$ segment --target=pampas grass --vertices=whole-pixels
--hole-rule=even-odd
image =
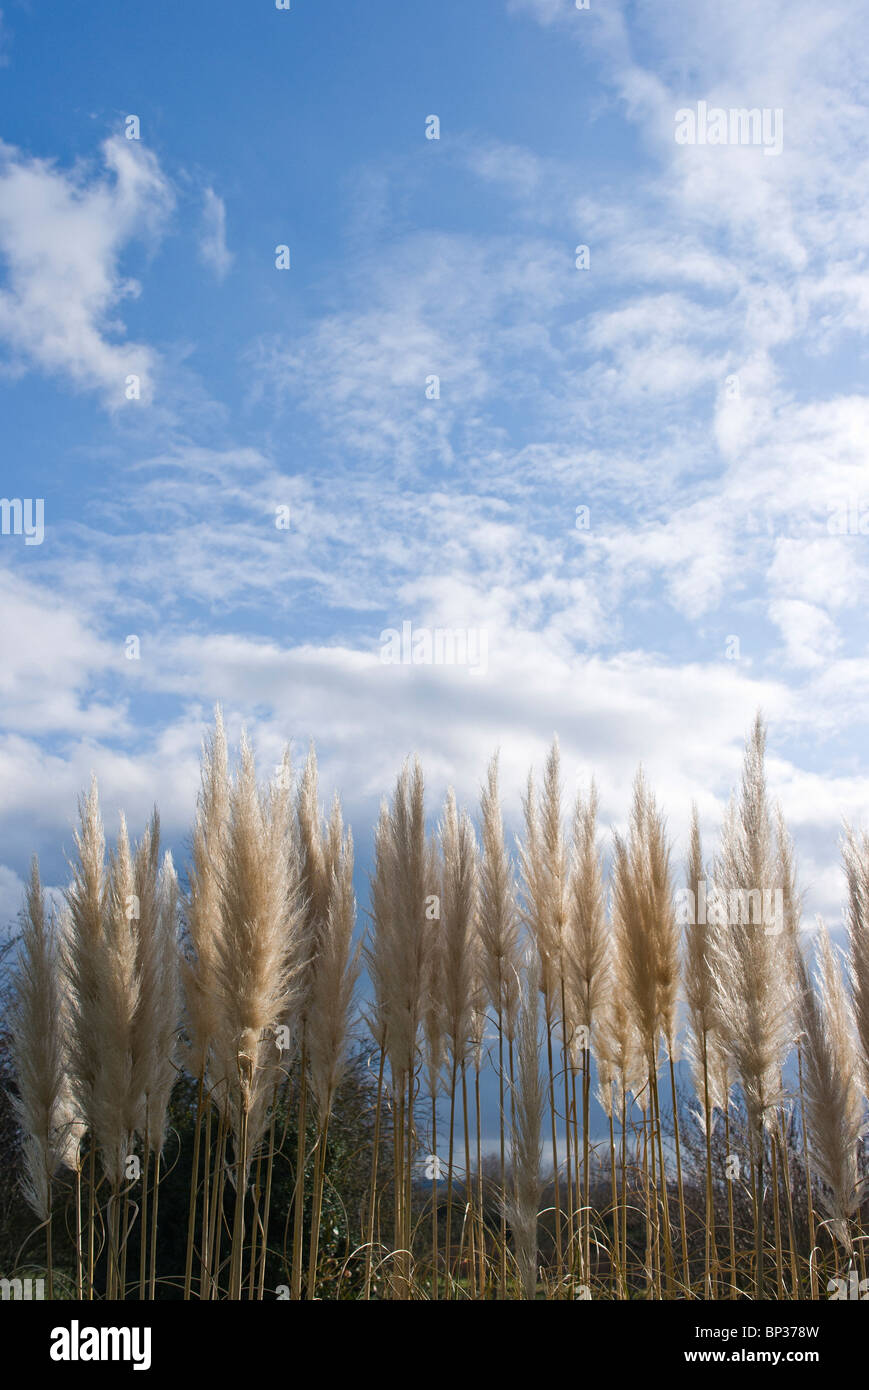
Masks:
[[[858,1150],[864,1129],[863,1103],[858,1082],[858,1062],[855,1042],[853,1010],[845,991],[840,963],[823,922],[819,931],[819,967],[816,992],[812,985],[806,965],[800,956],[797,1014],[803,1037],[804,1092],[811,1161],[825,1188],[824,1199],[834,1235],[850,1259],[853,1251],[851,1223],[858,1206],[863,1186],[858,1167]]]
[[[661,1222],[668,1289],[675,1290],[669,1212],[661,1130],[661,1115],[657,1081],[660,1039],[665,1039],[672,1075],[678,971],[678,931],[673,910],[668,848],[663,820],[641,770],[635,778],[629,840],[615,834],[614,891],[613,913],[620,986],[624,989],[644,1053],[651,1105],[652,1139],[657,1141],[657,1155],[652,1151],[653,1176],[655,1159],[661,1187]],[[681,1227],[684,1241],[684,1211],[680,1193]],[[648,1234],[657,1242],[658,1228]],[[675,1150],[679,1163],[678,1131]]]
[[[184,1299],[190,1299],[203,1113],[203,1098],[218,1025],[218,998],[216,972],[223,921],[221,906],[221,884],[225,870],[226,834],[229,811],[229,788],[226,739],[220,707],[216,708],[214,734],[202,744],[201,782],[192,842],[192,860],[188,872],[189,891],[183,906],[191,954],[183,956],[180,967],[185,1007],[188,1065],[197,1082],[197,1099],[184,1286]],[[211,1106],[209,1102],[202,1188],[200,1298],[204,1297],[210,1258],[210,1200],[211,1176],[209,1171]]]
[[[266,1104],[274,1084],[277,1067],[273,1031],[288,1009],[297,934],[301,919],[298,909],[298,861],[293,848],[289,791],[281,787],[265,792],[258,787],[252,749],[243,734],[239,765],[230,791],[225,870],[221,886],[223,925],[216,952],[215,981],[220,1003],[214,1044],[226,1125],[233,1138],[235,1203],[229,1290],[231,1298],[241,1298],[244,1211],[251,1157],[266,1127]]]
[[[308,1052],[311,1086],[318,1117],[318,1163],[316,1168],[308,1281],[308,1298],[314,1297],[328,1130],[334,1099],[345,1068],[351,1009],[358,970],[360,947],[352,947],[356,917],[356,902],[353,886],[353,842],[350,833],[344,838],[340,807],[336,800],[330,824],[330,874],[325,924],[317,945],[317,953],[310,997]]]
[[[619,1118],[621,1135],[620,1181],[620,1207],[613,1207],[613,1262],[619,1274],[623,1296],[627,1297],[627,1146],[629,1095],[640,1096],[645,1092],[645,1061],[640,1036],[636,1027],[626,991],[621,987],[624,971],[620,950],[624,943],[615,942],[613,952],[613,987],[608,996],[598,1036],[598,1063],[601,1103],[611,1119],[615,1108]],[[613,1088],[615,1092],[615,1107],[613,1100]]]
[[[464,1187],[467,1204],[471,1202],[471,1165],[466,1066],[472,1043],[475,987],[477,982],[476,887],[476,847],[473,830],[468,815],[458,816],[454,794],[449,791],[440,828],[442,864],[441,934],[442,944],[440,958],[443,1023],[450,1073],[449,1167],[447,1184],[446,1263],[448,1274],[450,1269],[454,1183],[454,1135],[457,1081],[461,1077],[463,1104],[465,1150]],[[473,1247],[469,1262],[472,1298],[476,1280]]]
[[[847,901],[846,912],[850,957],[850,976],[852,985],[855,1021],[860,1045],[861,1062],[864,1080],[864,1091],[869,1091],[869,836],[865,832],[859,837],[851,827],[846,826],[843,847],[843,858],[847,884]]]
[[[53,1297],[52,1224],[52,1181],[61,1164],[78,1170],[81,1132],[66,1074],[66,1058],[63,1026],[66,1013],[65,986],[61,975],[59,931],[55,914],[47,919],[37,860],[34,856],[22,914],[22,931],[10,1021],[14,1045],[13,1057],[19,1091],[12,1101],[23,1132],[23,1190],[27,1201],[45,1229],[46,1259],[49,1298]]]
[[[568,1062],[569,1032],[566,1003],[566,940],[568,864],[561,819],[560,757],[558,743],[554,740],[545,767],[542,792],[539,799],[530,773],[523,803],[526,837],[519,850],[523,882],[523,918],[537,949],[546,1036],[551,1139],[553,1155],[553,1170],[556,1256],[560,1282],[564,1271],[563,1242],[558,1151],[556,1085],[557,1071],[552,1040],[560,1018],[562,1032],[565,1124],[569,1136]],[[570,1167],[568,1138],[568,1171]]]
[[[540,1069],[538,1004],[540,969],[538,960],[530,955],[523,990],[519,1017],[517,1071],[513,1102],[512,1162],[515,1174],[515,1190],[513,1195],[502,1194],[513,1230],[516,1260],[522,1297],[528,1301],[536,1298],[538,1275],[537,1267],[539,1202],[542,1187],[540,1171],[545,1100],[545,1085]]]
[[[373,997],[371,1005],[364,1010],[364,1017],[378,1054],[378,1071],[373,1164],[365,1230],[365,1262],[364,1299],[370,1300],[374,1249],[374,1228],[384,1091],[384,1076],[387,1052],[388,1028],[393,977],[390,950],[394,926],[392,917],[395,888],[395,858],[393,848],[393,826],[388,804],[383,801],[374,836],[375,873],[370,877],[371,922],[373,930],[363,940],[363,954]],[[438,1000],[435,1006],[436,1041],[429,1072],[433,1063],[435,1070],[433,1088],[436,1093],[441,1056],[442,1032],[438,1016],[440,1012]],[[426,980],[427,997],[431,997],[431,977]],[[432,1010],[429,1006],[427,1013],[430,1027]],[[426,968],[431,971],[431,951]]]
[[[572,855],[569,884],[567,934],[567,962],[573,1025],[577,1030],[582,1061],[582,1115],[584,1191],[581,1197],[577,1176],[576,1205],[583,1213],[582,1267],[586,1279],[590,1265],[591,1214],[590,1205],[590,1148],[589,1115],[592,1043],[596,1040],[601,1018],[608,1005],[612,984],[611,942],[605,911],[605,897],[602,868],[597,842],[598,793],[593,781],[587,798],[578,796],[574,813]],[[576,1156],[577,1174],[579,1169],[578,1151]]]
[[[722,1029],[748,1112],[755,1177],[755,1252],[757,1297],[764,1297],[765,1283],[762,1225],[764,1190],[764,1133],[775,1124],[775,1112],[782,1099],[782,1069],[791,1039],[791,975],[787,937],[766,930],[764,924],[749,920],[748,908],[716,934],[715,968]],[[766,729],[759,714],[746,745],[740,798],[729,806],[715,871],[715,885],[729,903],[745,904],[744,893],[771,894],[780,883],[781,863],[776,851],[772,816],[767,797],[764,764]]]
[[[358,1019],[356,991],[363,954],[368,976],[359,1003],[372,1040],[373,1159],[354,1213],[360,1239],[342,1263],[338,1284],[368,1298],[691,1297],[816,1297],[826,1274],[863,1257],[862,1213],[869,987],[869,841],[845,831],[849,972],[821,927],[815,979],[806,960],[793,844],[766,791],[764,722],[758,717],[747,741],[741,788],[725,814],[705,919],[687,922],[680,942],[666,823],[642,771],[635,780],[628,833],[614,835],[608,885],[595,786],[576,800],[569,843],[564,834],[559,746],[552,744],[539,788],[528,779],[517,873],[506,850],[496,758],[490,763],[475,824],[450,791],[438,827],[427,826],[422,767],[407,761],[375,825],[369,932],[363,946],[357,934],[353,842],[338,800],[323,814],[313,747],[295,784],[287,753],[274,781],[260,785],[251,746],[243,735],[232,773],[220,710],[203,749],[202,778],[183,901],[171,856],[162,852],[157,811],[132,845],[124,817],[108,853],[95,781],[82,802],[64,914],[49,912],[35,862],[25,898],[12,1007],[23,1188],[43,1236],[50,1294],[58,1290],[57,1232],[73,1228],[76,1295],[155,1298],[172,1282],[186,1298],[266,1298],[267,1264],[282,1260],[290,1297],[327,1298],[335,1286],[327,1211],[343,1197],[330,1180],[341,1139],[341,1083]],[[182,1070],[196,1086],[184,1269],[156,1268],[170,1096]],[[486,1175],[485,1068],[497,1073],[498,1135]],[[685,870],[692,894],[705,877],[698,813],[692,809]],[[285,1161],[293,1198],[282,1209],[283,1249],[270,1236],[270,1213]],[[291,1062],[299,1138],[294,1166],[275,1121],[287,1118]],[[747,895],[779,891],[784,913],[773,923],[745,910]],[[695,1094],[680,1117],[674,1067],[683,1043]],[[673,1102],[672,1144],[666,1146],[658,1074],[666,1058]],[[609,1132],[599,1145],[590,1108],[594,1069]],[[437,1161],[438,1133],[449,1127],[445,1205]],[[391,1125],[392,1172],[377,1162],[386,1125]],[[138,1273],[128,1280],[127,1247],[138,1224]],[[808,1252],[794,1215],[797,1196],[808,1219]],[[552,1165],[541,1171],[544,1123],[552,1140]],[[424,1136],[434,1170],[417,1175]],[[678,1208],[677,1250],[670,1221]]]
[[[308,1026],[319,945],[325,930],[328,911],[332,867],[329,861],[330,840],[324,836],[318,790],[319,780],[315,751],[310,748],[298,791],[296,813],[299,850],[299,880],[302,905],[295,1007],[287,1022],[299,1048],[300,1058],[300,1085],[294,1204],[294,1226],[291,1288],[293,1299],[300,1299],[303,1279],[303,1223],[307,1150],[307,1106],[309,1069],[308,1046]]]
[[[426,835],[423,774],[418,760],[411,766],[406,762],[396,783],[391,809],[383,811],[377,837],[377,874],[373,940],[368,957],[373,973],[378,1014],[376,1027],[390,1066],[394,1117],[395,1279],[393,1290],[400,1299],[410,1295],[412,1162],[415,1149],[414,1100],[418,1042],[426,1003],[432,935],[426,908],[433,891],[430,850]]]
[[[494,1011],[497,1023],[498,1045],[499,1127],[500,1188],[506,1193],[506,1134],[508,1129],[505,1104],[508,1085],[513,1079],[505,1073],[505,1040],[511,1057],[517,1026],[519,1003],[519,926],[512,869],[506,852],[498,783],[498,759],[496,754],[490,762],[481,800],[482,852],[479,877],[479,935],[481,980],[490,1006]],[[501,1204],[499,1296],[505,1297],[507,1281],[507,1241],[506,1208]]]
[[[79,829],[74,837],[79,857],[72,867],[72,882],[66,893],[69,927],[64,942],[64,966],[69,998],[69,1020],[68,1043],[69,1073],[75,1105],[89,1133],[89,1202],[87,1226],[87,1255],[81,1246],[78,1257],[82,1281],[86,1280],[88,1299],[93,1298],[96,1183],[96,1150],[97,1096],[100,1088],[102,1029],[101,981],[105,967],[102,954],[103,915],[106,907],[107,887],[105,864],[105,838],[99,809],[97,785],[93,778],[87,797],[79,800]]]
[[[701,1117],[706,1151],[706,1185],[705,1278],[707,1297],[712,1295],[712,1265],[711,1254],[715,1241],[715,1219],[712,1171],[712,1126],[714,1109],[727,1109],[729,1086],[721,1084],[728,1071],[727,1055],[721,1039],[722,1007],[713,966],[715,947],[712,923],[699,921],[698,902],[702,885],[705,893],[706,878],[697,805],[692,803],[689,850],[686,869],[687,888],[694,910],[685,928],[683,970],[685,1000],[688,1011],[686,1053],[691,1069],[696,1093],[702,1105]]]
[[[139,1016],[136,1021],[142,1035],[146,1129],[146,1179],[148,1155],[154,1158],[154,1179],[150,1253],[149,1297],[154,1299],[156,1286],[156,1253],[161,1159],[166,1138],[168,1111],[171,1093],[178,1072],[177,1059],[180,1010],[180,961],[178,937],[179,887],[171,853],[164,856],[157,881],[155,907],[148,942],[140,932],[140,969],[144,982],[140,998]],[[143,1206],[142,1222],[144,1231],[145,1214]]]

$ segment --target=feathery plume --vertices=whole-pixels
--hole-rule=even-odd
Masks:
[[[394,879],[396,870],[392,834],[392,823],[388,805],[384,799],[381,805],[379,817],[374,830],[374,873],[369,876],[369,892],[371,904],[371,924],[366,935],[363,953],[373,995],[372,1003],[364,1009],[363,1015],[378,1049],[384,1051],[386,1046],[391,990],[393,983],[393,964],[390,957],[390,945],[395,936],[394,909],[396,892]]]
[[[340,844],[338,851],[331,845],[329,858],[333,863],[325,926],[320,938],[311,993],[308,1027],[308,1052],[311,1083],[321,1122],[330,1114],[332,1102],[344,1070],[350,1013],[359,965],[359,949],[353,949],[353,935],[356,919],[356,902],[353,886],[353,841],[350,832],[343,838],[340,810],[336,797],[331,823],[333,831],[337,828]]]
[[[522,915],[534,940],[540,961],[540,986],[544,1000],[545,1020],[549,1029],[553,1026],[564,975],[565,926],[567,914],[567,857],[561,826],[560,750],[555,740],[546,761],[542,795],[538,801],[531,773],[523,801],[526,830],[525,842],[520,847],[520,863],[523,881]]]
[[[18,1094],[12,1097],[13,1108],[24,1133],[22,1187],[28,1202],[40,1221],[48,1222],[51,1212],[51,1181],[61,1164],[74,1164],[82,1129],[76,1122],[66,1079],[62,1026],[65,1007],[63,983],[60,971],[58,927],[54,913],[47,921],[37,859],[34,855],[21,918],[22,929],[18,963],[13,979],[13,999],[9,1017],[13,1042],[13,1062]]]
[[[155,936],[158,961],[157,984],[149,1030],[152,1046],[152,1061],[147,1082],[149,1122],[149,1141],[153,1152],[161,1153],[165,1140],[167,1115],[170,1097],[177,1075],[176,1060],[180,1004],[180,959],[178,933],[180,891],[171,853],[167,851],[163,858],[157,885],[158,906]]]
[[[324,834],[319,796],[319,776],[315,750],[311,745],[300,782],[296,809],[300,854],[300,882],[303,904],[301,953],[297,978],[295,1031],[306,1038],[321,940],[325,932],[329,909],[334,851],[329,833]]]
[[[426,900],[430,886],[428,875],[430,860],[425,828],[423,775],[419,762],[415,761],[412,769],[406,763],[397,781],[390,818],[389,874],[392,896],[391,909],[384,922],[388,935],[377,946],[382,952],[387,988],[387,1015],[386,1038],[395,1091],[400,1090],[415,1070],[415,1057],[428,977],[427,959],[431,940],[430,922],[426,919]]]
[[[659,1038],[663,1034],[672,1057],[675,1035],[675,1018],[679,975],[678,928],[673,910],[669,858],[664,821],[640,770],[635,780],[629,839],[614,835],[613,918],[620,979],[651,1071],[656,1069]]]
[[[641,1095],[647,1082],[644,1051],[626,999],[626,992],[621,986],[622,973],[619,956],[617,952],[614,958],[614,987],[608,999],[599,1027],[597,1050],[598,1067],[604,1077],[610,1077],[616,1085],[620,1098],[632,1093],[636,1097]]]
[[[94,1130],[100,1147],[102,1163],[113,1189],[117,1192],[123,1179],[125,1161],[132,1148],[135,1135],[144,1125],[144,1098],[134,1066],[134,1029],[140,994],[137,954],[138,903],[132,854],[125,819],[122,814],[116,850],[111,858],[109,889],[100,957],[101,988],[99,998],[101,1018],[99,1041],[101,1060],[94,1096]]]
[[[802,955],[798,972],[798,1019],[804,1038],[804,1091],[810,1151],[814,1169],[827,1189],[821,1198],[829,1213],[831,1229],[849,1255],[853,1249],[850,1222],[858,1208],[863,1188],[859,1173],[859,1147],[864,1129],[862,1100],[857,1079],[858,1072],[853,1013],[843,983],[841,967],[823,922],[819,924],[820,969],[817,978],[818,992],[813,988]]]
[[[843,853],[848,898],[846,915],[849,941],[849,961],[854,1003],[856,1026],[860,1044],[864,1094],[869,1095],[869,836],[864,832],[859,839],[851,827],[846,826]]]
[[[262,793],[258,788],[253,754],[248,739],[242,734],[239,765],[230,789],[224,870],[221,883],[222,927],[215,943],[214,973],[219,1005],[215,1042],[218,1078],[228,1084],[229,1117],[237,1143],[240,1137],[242,1117],[247,1129],[247,1158],[261,1135],[275,1064],[272,1031],[286,1011],[289,995],[291,949],[299,922],[288,796],[280,791]]]
[[[443,863],[442,925],[443,947],[441,962],[443,972],[441,989],[444,1008],[444,1026],[451,1058],[458,1067],[467,1058],[472,1036],[472,1020],[477,969],[475,920],[476,908],[476,873],[477,853],[474,832],[467,814],[458,815],[454,794],[450,789],[447,796],[440,832]]]
[[[490,762],[481,800],[482,850],[479,873],[479,936],[481,951],[480,968],[487,996],[500,1021],[505,1039],[514,1040],[519,998],[519,928],[512,869],[506,852],[498,786],[498,759],[496,754]]]
[[[159,819],[156,810],[135,855],[134,876],[138,914],[136,922],[136,965],[138,984],[138,1001],[132,1024],[133,1092],[144,1097],[145,1125],[149,1149],[157,1153],[162,1149],[166,1112],[174,1078],[175,1032],[178,1020],[177,883],[171,858],[167,853],[161,870],[159,863],[160,841]]]
[[[690,832],[690,843],[686,876],[690,899],[696,905],[692,920],[686,923],[684,961],[684,988],[689,1017],[689,1027],[697,1042],[699,1055],[703,1055],[705,1044],[720,1018],[720,1011],[716,1004],[715,981],[711,966],[711,923],[698,921],[697,901],[701,884],[706,884],[697,805],[692,802]]]
[[[445,966],[445,944],[442,918],[440,909],[444,898],[443,884],[440,880],[440,860],[437,839],[433,835],[429,843],[428,883],[432,887],[437,887],[439,891],[433,895],[437,900],[438,908],[429,925],[431,933],[426,962],[426,979],[422,1025],[425,1042],[425,1067],[428,1092],[434,1103],[438,1094],[445,1056],[445,1014],[442,989]]]
[[[781,1099],[781,1071],[791,1038],[792,933],[768,931],[769,923],[749,920],[751,900],[770,896],[782,873],[781,848],[774,845],[772,816],[768,804],[764,766],[766,731],[759,714],[746,746],[739,803],[731,802],[724,824],[721,849],[715,868],[715,888],[731,908],[727,925],[715,934],[714,968],[721,1019],[720,1028],[740,1082],[754,1132],[767,1123]]]
[[[229,787],[226,737],[220,706],[215,709],[215,733],[203,744],[201,781],[192,846],[192,861],[188,873],[189,891],[184,905],[186,923],[193,954],[181,962],[191,1073],[198,1078],[205,1074],[218,1025],[219,1003],[216,976],[219,945],[223,930],[221,886],[225,870],[226,834],[229,811]]]
[[[611,985],[610,941],[605,912],[603,879],[597,841],[598,793],[593,781],[587,799],[578,796],[574,814],[572,856],[569,884],[567,933],[568,939],[568,958],[574,1026],[586,1029],[587,1047],[591,1049],[593,1033],[601,1013],[607,1002]]]
[[[76,1106],[88,1128],[93,1132],[95,1128],[95,1094],[102,1065],[102,1011],[101,991],[103,920],[107,899],[104,832],[99,807],[97,784],[93,777],[87,797],[79,799],[79,828],[75,834],[77,861],[71,865],[72,881],[65,894],[69,917],[63,944],[63,962],[68,986],[69,1008],[69,1065],[72,1088]]]
[[[705,912],[706,921],[699,921],[698,907],[701,885],[705,889],[706,879],[697,807],[692,803],[689,850],[686,868],[686,885],[695,909],[692,921],[686,923],[683,973],[685,997],[688,1013],[684,1055],[689,1064],[696,1093],[704,1108],[696,1116],[704,1131],[707,1123],[704,1098],[708,1095],[709,1122],[711,1130],[713,1111],[726,1109],[729,1103],[729,1060],[719,1031],[724,1010],[718,996],[714,964],[716,957],[715,933],[723,926]]]

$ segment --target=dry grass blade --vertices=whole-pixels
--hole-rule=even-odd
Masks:
[[[850,954],[850,975],[853,993],[855,1018],[858,1036],[860,1041],[864,1094],[869,1095],[869,836],[864,832],[859,838],[851,828],[846,825],[843,849],[843,857],[847,883],[847,920]]]
[[[831,1228],[848,1254],[852,1252],[851,1220],[856,1213],[863,1186],[860,1176],[859,1149],[864,1127],[854,1032],[853,1012],[844,988],[841,967],[823,922],[819,932],[820,967],[817,978],[818,990],[814,989],[802,956],[799,962],[798,1020],[803,1034],[804,1093],[810,1152],[814,1168],[827,1190],[821,1197],[829,1213]]]

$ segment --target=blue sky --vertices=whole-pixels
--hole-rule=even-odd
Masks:
[[[642,758],[682,855],[691,797],[697,799],[710,852],[755,707],[770,720],[769,778],[797,841],[807,909],[839,922],[839,821],[866,819],[866,534],[831,535],[830,514],[843,503],[869,516],[866,480],[869,177],[865,13],[853,0],[736,0],[727,6],[558,0],[382,0],[368,4],[164,2],[137,7],[5,1],[0,29],[0,390],[3,497],[45,499],[43,544],[0,535],[0,918],[15,916],[30,854],[39,851],[48,883],[63,883],[78,793],[97,772],[110,834],[121,806],[138,828],[155,799],[181,861],[195,798],[200,737],[218,699],[234,735],[246,723],[268,772],[286,739],[319,747],[325,795],[340,789],[367,868],[372,820],[406,753],[422,755],[435,815],[448,785],[473,804],[491,752],[499,746],[511,829],[527,769],[560,734],[568,801],[596,773],[605,827],[624,824],[635,766]],[[697,104],[782,110],[784,149],[676,144],[675,112]],[[380,634],[403,623],[486,631],[488,668],[383,665]],[[279,244],[290,246],[291,270],[274,267]],[[124,398],[129,375],[140,377],[141,400]],[[425,139],[428,116],[440,117],[440,140]],[[124,138],[129,115],[140,118],[140,140]],[[276,529],[277,507],[290,506],[290,528]],[[128,636],[139,637],[140,660],[125,658]],[[589,247],[589,269],[576,268],[576,246]]]

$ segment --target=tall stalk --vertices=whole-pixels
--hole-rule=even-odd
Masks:
[[[810,1298],[815,1301],[818,1297],[818,1286],[815,1256],[816,1240],[814,1206],[812,1191],[812,1173],[809,1153],[803,1075],[802,1048],[798,1040],[797,1047],[798,1075],[802,1137],[803,1141],[803,1156],[806,1186],[807,1216],[808,1220],[809,1240]]]
[[[266,1168],[264,1203],[261,1232],[261,1247],[257,1288],[258,1301],[263,1301],[268,1253],[268,1245],[274,1166],[276,1125],[278,1102],[281,1087],[278,1081],[274,1087],[271,1104],[271,1113]]]
[[[374,1225],[380,1146],[381,1122],[383,1095],[383,1083],[385,1060],[385,1045],[379,1047],[379,1057],[371,1179],[369,1193],[366,1227],[366,1255],[363,1299],[370,1302],[374,1240]]]
[[[298,1301],[301,1297],[303,1270],[303,1238],[304,1220],[305,1174],[307,1159],[307,1046],[303,1031],[301,1050],[299,1095],[298,1108],[296,1170],[293,1201],[294,1218],[291,1275],[291,1299]]]
[[[728,1171],[726,1178],[728,1213],[729,1246],[731,1281],[731,1298],[736,1299],[738,1296],[734,1214],[734,1205],[732,1185],[733,1181]],[[730,1109],[729,1102],[724,1111],[725,1123],[725,1147],[728,1158],[730,1154]]]
[[[188,1209],[187,1237],[185,1259],[184,1290],[184,1301],[189,1301],[191,1294],[196,1211],[196,1202],[198,1190],[202,1124],[203,1072],[201,1069],[197,1079],[196,1112],[194,1131],[194,1139]]]
[[[500,1184],[501,1195],[499,1265],[499,1298],[507,1298],[506,1116],[505,1037],[512,1047],[518,1009],[519,973],[519,932],[513,869],[506,852],[498,779],[498,754],[491,759],[481,797],[481,854],[479,876],[479,932],[481,977],[487,998],[497,1020],[498,1048],[499,1140]]]
[[[315,1163],[311,1231],[307,1286],[307,1301],[313,1300],[316,1293],[316,1284],[320,1225],[325,1174],[329,1118],[327,1114],[321,1125],[315,1150]]]
[[[448,1159],[445,1236],[445,1264],[447,1276],[447,1295],[452,1298],[452,1222],[454,1179],[455,1117],[455,1109],[457,1078],[457,1060],[453,1056],[450,1065],[449,1110],[448,1135]]]

